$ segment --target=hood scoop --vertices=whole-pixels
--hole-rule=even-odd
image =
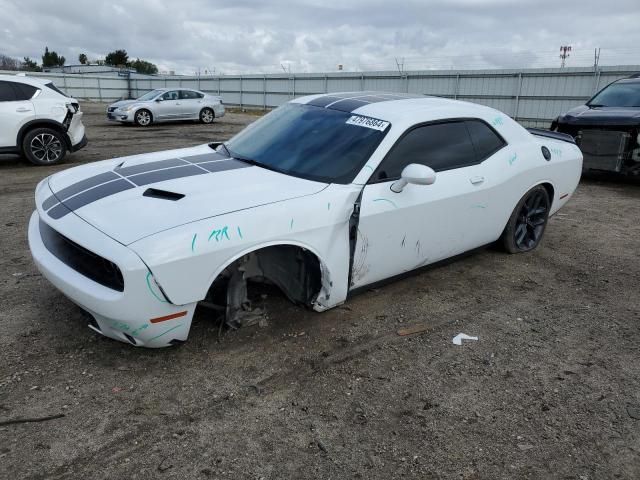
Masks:
[[[177,201],[185,197],[184,194],[153,188],[148,188],[143,194],[143,196],[148,197],[166,200],[173,201]]]

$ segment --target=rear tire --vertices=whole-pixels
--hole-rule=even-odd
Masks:
[[[61,163],[64,159],[66,155],[66,144],[63,134],[56,130],[44,127],[45,128],[37,128],[30,131],[24,136],[22,144],[22,151],[25,157],[32,163],[39,166],[53,165]]]
[[[539,244],[543,236],[549,216],[550,204],[549,196],[547,191],[543,186],[539,185],[529,190],[517,204],[505,228],[501,237],[501,242],[508,253],[522,253],[530,251],[536,248]]]
[[[211,109],[207,107],[202,109],[199,114],[200,122],[204,124],[208,124],[212,123],[215,117],[215,114],[212,109]]]
[[[141,109],[136,112],[134,119],[136,125],[143,127],[149,126],[153,122],[153,118],[151,112],[145,109]]]

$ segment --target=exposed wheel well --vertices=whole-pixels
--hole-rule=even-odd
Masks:
[[[245,255],[235,261],[222,271],[214,281],[207,294],[205,302],[226,308],[226,323],[242,323],[238,318],[247,302],[247,280],[275,284],[291,302],[301,305],[311,306],[316,299],[322,287],[322,273],[320,261],[314,253],[301,247],[293,245],[276,245],[259,249]]]
[[[549,197],[550,205],[550,207],[553,203],[554,195],[554,187],[549,183],[542,183],[541,185],[545,188]]]

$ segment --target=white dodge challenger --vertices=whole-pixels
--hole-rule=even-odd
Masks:
[[[241,325],[247,313],[247,280],[275,283],[291,301],[321,311],[340,305],[355,291],[499,240],[510,253],[531,251],[540,243],[548,218],[567,202],[579,182],[583,156],[571,137],[557,133],[527,130],[501,112],[479,105],[432,97],[365,92],[307,96],[292,101],[264,116],[227,142],[108,160],[72,168],[44,179],[36,188],[36,209],[29,223],[29,245],[37,267],[52,284],[89,314],[89,327],[106,336],[143,347],[162,347],[185,342],[198,303],[225,313],[228,324]]]

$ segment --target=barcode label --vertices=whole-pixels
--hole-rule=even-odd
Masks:
[[[383,131],[389,126],[389,122],[367,117],[352,115],[346,122],[346,124],[354,125],[372,129],[376,130]]]

